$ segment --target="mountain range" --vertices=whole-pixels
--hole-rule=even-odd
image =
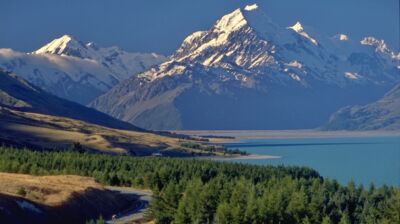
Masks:
[[[121,81],[164,61],[165,57],[161,55],[153,53],[133,53],[127,52],[117,47],[111,47],[103,48],[92,42],[84,43],[75,39],[69,35],[65,35],[52,41],[34,52],[26,53],[15,51],[11,49],[0,49],[0,67],[7,71],[14,72],[28,81],[46,91],[66,99],[84,104],[88,103],[98,96],[104,93]]]
[[[273,22],[255,3],[236,10],[220,18],[209,30],[196,32],[188,36],[177,50],[166,61],[124,81],[116,85],[106,93],[93,101],[90,106],[117,118],[147,129],[292,129],[315,128],[326,122],[332,113],[347,105],[366,104],[377,100],[400,80],[400,53],[391,50],[384,41],[373,37],[366,37],[358,42],[345,34],[338,34],[332,37],[320,34],[296,21],[293,26],[282,27]]]

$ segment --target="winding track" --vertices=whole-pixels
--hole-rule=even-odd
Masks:
[[[113,220],[107,220],[106,223],[111,224],[121,224],[134,223],[139,221],[143,219],[144,215],[147,210],[147,206],[151,200],[152,196],[151,192],[147,190],[141,190],[129,188],[119,187],[107,187],[107,189],[118,192],[129,197],[137,196],[140,198],[137,200],[133,201],[131,207],[117,214],[117,219]]]

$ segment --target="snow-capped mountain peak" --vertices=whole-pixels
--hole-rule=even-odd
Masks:
[[[246,5],[243,9],[239,8],[228,14],[224,16],[219,20],[217,22],[214,27],[216,29],[221,30],[219,31],[230,32],[235,31],[241,28],[247,24],[252,23],[251,25],[255,25],[256,20],[265,20],[267,17],[261,13],[259,9],[258,11],[258,6],[257,4],[254,4],[250,5]],[[255,19],[253,18],[256,17]],[[260,17],[265,17],[263,18]]]
[[[237,9],[221,17],[209,30],[196,32],[188,36],[183,42],[181,46],[169,60],[158,67],[138,75],[148,81],[162,78],[166,76],[175,76],[185,74],[193,67],[200,65],[208,69],[223,69],[229,71],[220,79],[249,80],[252,75],[256,81],[261,77],[267,77],[275,82],[285,83],[287,79],[296,81],[306,86],[312,78],[333,85],[342,86],[356,82],[363,82],[370,78],[374,80],[373,73],[362,67],[371,66],[362,64],[361,57],[370,58],[371,49],[367,45],[378,47],[377,52],[387,52],[387,47],[384,42],[372,38],[366,39],[361,44],[351,41],[347,35],[339,33],[333,37],[329,37],[319,34],[311,29],[297,21],[293,26],[282,27],[274,23],[258,5],[250,5]],[[400,54],[390,53],[391,60],[397,58]],[[273,71],[274,75],[264,75],[266,70]],[[353,76],[345,75],[347,71],[352,71]],[[388,67],[392,66],[392,62],[388,61]],[[388,77],[396,78],[388,73]]]
[[[294,31],[305,38],[312,42],[314,45],[318,45],[318,41],[313,38],[306,32],[305,31],[302,24],[298,21],[297,23],[292,26],[288,27],[288,29],[290,29]]]
[[[221,32],[225,32],[229,33],[239,29],[242,27],[247,24],[247,22],[241,10],[239,8],[231,13],[228,14],[224,16],[218,21],[217,22],[214,27],[215,29],[220,31]]]
[[[259,9],[257,5],[249,5],[243,8],[239,8],[230,13],[223,16],[218,20],[210,30],[195,32],[187,37],[183,42],[180,48],[174,54],[173,59],[179,62],[190,60],[193,60],[199,56],[202,56],[204,65],[212,65],[226,57],[235,56],[244,46],[243,42],[245,37],[249,38],[250,35],[257,39],[265,44],[266,39],[269,41],[275,38],[279,30],[278,26],[271,22],[271,21],[267,15]],[[260,35],[261,39],[256,36]],[[249,40],[248,44],[252,44]],[[218,50],[214,48],[222,48]],[[241,61],[239,57],[237,61]]]
[[[112,88],[115,84],[149,68],[160,63],[164,62],[166,58],[162,55],[151,53],[139,53],[127,52],[118,47],[112,47],[102,48],[91,42],[85,44],[69,35],[63,35],[35,51],[31,53],[16,52],[10,49],[0,49],[0,67],[16,73],[36,85],[58,96],[82,103],[87,103],[99,95]]]
[[[73,57],[83,59],[88,59],[97,63],[103,66],[112,73],[115,78],[120,81],[138,73],[151,66],[162,62],[166,59],[163,55],[159,55],[154,53],[133,53],[124,51],[122,48],[114,46],[110,47],[101,47],[93,42],[84,43],[76,39],[69,35],[63,35],[62,37],[55,39],[36,51],[31,53],[36,55],[47,54],[54,54],[56,55]]]
[[[277,32],[279,31],[279,27],[271,21],[271,20],[256,4],[248,5],[243,8],[239,8],[230,13],[225,15],[215,23],[213,30],[223,34],[223,35],[227,35],[240,29],[249,27],[253,30],[258,32],[258,33],[266,38],[271,40],[275,37]]]
[[[36,54],[41,54],[45,53],[63,55],[80,56],[80,52],[82,48],[86,48],[84,44],[81,42],[75,39],[70,35],[64,35],[56,39],[45,45],[39,49],[31,53]]]

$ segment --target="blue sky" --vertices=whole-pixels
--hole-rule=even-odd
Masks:
[[[258,0],[253,1],[237,0],[105,0],[37,0],[33,1],[25,0],[0,0],[0,48],[11,48],[22,51],[31,51],[51,40],[63,34],[70,34],[83,41],[93,41],[104,46],[116,45],[130,51],[155,52],[166,54],[172,53],[186,36],[195,31],[207,29],[221,16],[239,7],[256,2],[276,23],[285,26],[293,25],[298,19],[304,25],[312,27],[318,32],[328,35],[333,35],[337,33],[346,33],[352,38],[357,40],[364,36],[374,36],[386,40],[392,48],[399,49],[399,0]]]

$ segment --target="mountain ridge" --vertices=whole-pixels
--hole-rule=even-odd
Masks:
[[[86,104],[98,96],[104,93],[118,83],[123,80],[165,60],[164,56],[152,53],[143,54],[127,52],[117,47],[102,48],[92,42],[85,44],[68,35],[65,35],[52,41],[36,51],[29,53],[18,52],[11,49],[0,49],[0,67],[5,70],[14,72],[39,87],[45,90],[63,98],[84,104]]]
[[[120,121],[95,110],[67,100],[62,99],[56,96],[52,95],[33,85],[23,79],[15,74],[3,71],[0,68],[0,107],[23,112],[27,112],[45,114],[55,116],[60,116],[83,121],[112,128],[115,128],[129,130],[137,130],[135,131],[143,130],[125,122]]]
[[[364,105],[360,105],[343,107],[333,114],[331,116],[327,124],[322,126],[322,130],[400,130],[400,83],[398,83],[380,99],[374,102]]]

